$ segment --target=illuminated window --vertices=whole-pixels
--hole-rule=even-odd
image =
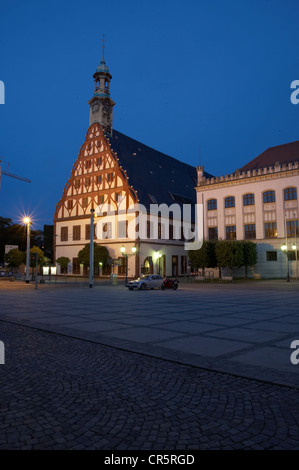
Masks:
[[[235,240],[236,238],[236,226],[226,226],[226,240]]]
[[[275,222],[268,222],[264,224],[265,238],[277,238],[277,223]]]

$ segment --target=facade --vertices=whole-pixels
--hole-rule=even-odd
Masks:
[[[124,276],[127,269],[128,277],[135,277],[143,273],[179,276],[187,273],[187,253],[184,248],[184,239],[174,233],[174,226],[165,227],[161,218],[157,217],[157,235],[155,239],[143,237],[135,240],[128,237],[128,226],[131,217],[123,213],[134,204],[142,204],[148,212],[151,204],[195,204],[196,200],[196,168],[186,164],[159,152],[117,131],[112,129],[112,112],[115,104],[110,97],[110,82],[112,78],[103,55],[101,62],[94,75],[95,86],[93,96],[89,102],[90,108],[90,121],[85,140],[71,171],[71,176],[65,186],[62,197],[56,207],[54,218],[55,260],[64,255],[71,260],[68,267],[68,274],[83,275],[86,270],[78,264],[78,252],[90,241],[91,211],[100,208],[101,215],[93,220],[100,231],[95,233],[95,242],[106,246],[113,260],[118,260],[113,268],[116,273]],[[114,224],[109,220],[107,205],[115,211]],[[111,264],[103,267],[103,274],[110,274]],[[164,239],[163,232],[169,228],[169,240]],[[151,222],[147,213],[147,227],[151,230]]]
[[[287,270],[291,276],[298,277],[298,244],[299,240],[298,219],[299,159],[299,141],[275,147],[270,148],[239,170],[232,174],[215,178],[207,178],[203,172],[203,167],[197,167],[197,204],[202,203],[204,212],[204,235],[206,239],[241,240],[251,240],[257,243],[258,253],[258,262],[251,275],[257,278],[279,278],[287,276]],[[288,245],[285,252],[281,248],[284,244]]]

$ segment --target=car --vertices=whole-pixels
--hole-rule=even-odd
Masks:
[[[149,275],[144,275],[135,280],[127,282],[127,286],[129,290],[133,290],[135,288],[141,290],[150,289],[161,288],[163,281],[164,278],[161,276],[156,274],[153,274]]]

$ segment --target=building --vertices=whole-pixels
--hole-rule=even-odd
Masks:
[[[205,177],[202,166],[197,168],[197,203],[202,203],[204,210],[204,234],[206,239],[241,240],[251,240],[256,242],[258,246],[258,262],[252,273],[253,277],[276,278],[286,276],[288,268],[290,276],[298,277],[298,243],[299,239],[298,222],[299,157],[299,141],[270,148],[232,174],[219,177]],[[284,252],[280,249],[285,243],[288,247]]]
[[[184,248],[184,238],[175,232],[175,224],[165,227],[162,221],[157,217],[157,235],[155,239],[146,238],[133,240],[128,237],[129,216],[124,216],[119,205],[124,202],[126,210],[134,204],[142,204],[148,212],[151,204],[165,204],[169,206],[174,203],[179,205],[188,204],[194,205],[196,201],[196,168],[151,148],[113,129],[113,108],[115,104],[110,97],[110,85],[112,77],[105,62],[103,49],[102,60],[94,75],[94,93],[89,102],[90,108],[90,121],[85,140],[72,169],[70,178],[65,186],[62,197],[56,207],[54,219],[55,260],[64,255],[71,260],[67,270],[69,274],[84,275],[84,268],[78,264],[78,252],[90,241],[91,210],[99,207],[103,208],[102,216],[95,220],[97,228],[102,227],[102,236],[95,239],[96,243],[103,244],[108,248],[111,258],[117,260],[116,273],[124,275],[126,270],[129,277],[134,277],[144,273],[179,276],[187,273],[187,253]],[[115,212],[115,226],[109,221],[106,208],[108,204]],[[109,274],[111,266],[106,265],[102,274]],[[148,218],[147,223],[150,231],[151,223]],[[169,228],[169,237],[164,236]],[[131,248],[137,248],[134,255]],[[120,249],[125,249],[125,255]]]

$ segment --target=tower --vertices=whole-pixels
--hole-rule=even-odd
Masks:
[[[93,96],[89,101],[90,109],[90,116],[89,125],[91,125],[95,122],[99,122],[102,126],[105,133],[112,135],[112,125],[113,107],[115,104],[110,97],[110,81],[112,77],[107,66],[105,62],[104,55],[104,41],[103,39],[102,54],[102,58],[100,64],[97,68],[93,76],[95,85]]]

